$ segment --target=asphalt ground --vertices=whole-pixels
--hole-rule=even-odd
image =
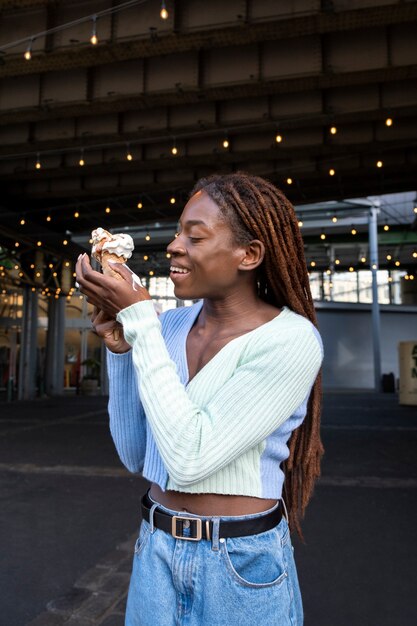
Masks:
[[[106,409],[107,398],[72,396],[27,402],[0,403],[0,626],[92,626],[122,626],[125,600],[135,537],[140,523],[139,501],[147,486],[146,481],[124,470],[115,452],[109,431]],[[305,612],[305,626],[414,626],[417,622],[417,541],[417,407],[399,406],[396,394],[370,394],[324,393],[322,438],[326,451],[322,467],[322,477],[318,482],[303,525],[306,545],[293,538]]]

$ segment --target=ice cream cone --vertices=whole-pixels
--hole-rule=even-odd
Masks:
[[[111,276],[119,280],[124,280],[121,275],[113,270],[109,264],[109,262],[124,264],[126,263],[126,258],[109,252],[105,250],[102,250],[101,255],[101,263],[103,274]]]

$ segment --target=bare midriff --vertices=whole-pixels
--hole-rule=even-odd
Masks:
[[[153,499],[166,507],[177,511],[181,511],[185,510],[191,513],[202,516],[237,516],[263,512],[273,507],[277,501],[276,499],[265,499],[248,496],[241,496],[214,494],[195,494],[173,491],[163,491],[157,484],[153,483],[151,487],[150,494]]]

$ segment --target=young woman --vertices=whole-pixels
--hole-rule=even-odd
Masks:
[[[323,452],[319,431],[321,399],[321,367],[323,351],[310,290],[302,240],[293,206],[278,189],[261,178],[239,173],[207,178],[198,182],[181,216],[178,233],[168,247],[171,277],[177,298],[201,300],[195,305],[171,310],[157,318],[148,292],[134,283],[128,268],[113,266],[125,280],[117,280],[93,271],[85,254],[77,262],[77,279],[83,292],[96,307],[92,325],[108,346],[110,428],[121,460],[131,472],[141,472],[152,484],[142,503],[142,521],[136,546],[126,613],[126,626],[224,626],[300,626],[303,622],[303,609],[289,531],[296,528],[302,538],[300,522],[311,495]]]

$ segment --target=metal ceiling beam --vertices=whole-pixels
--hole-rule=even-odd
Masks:
[[[244,124],[231,122],[227,123],[207,124],[199,126],[188,126],[153,130],[120,134],[97,135],[81,137],[65,138],[43,141],[36,141],[14,144],[0,145],[0,157],[5,156],[9,159],[19,155],[57,150],[62,152],[100,146],[104,149],[117,145],[122,146],[129,141],[133,145],[137,143],[144,145],[157,142],[172,141],[173,134],[179,140],[206,137],[220,135],[226,131],[231,141],[236,135],[264,132],[276,133],[279,127],[280,132],[288,130],[313,128],[333,125],[343,125],[368,122],[382,122],[387,117],[388,112],[380,109],[344,113],[331,113],[282,118],[275,120],[255,119]],[[395,121],[409,117],[417,117],[417,104],[412,106],[396,107],[389,108],[389,114]],[[285,141],[280,146],[280,150],[286,150]],[[167,125],[170,116],[167,110]]]
[[[135,96],[115,97],[109,96],[100,100],[79,102],[62,105],[45,105],[23,110],[3,111],[0,120],[0,125],[4,125],[82,116],[95,115],[133,110],[141,110],[155,107],[185,104],[191,104],[204,101],[230,100],[236,98],[249,98],[284,93],[296,93],[300,92],[375,83],[385,83],[390,81],[413,80],[417,78],[417,64],[399,67],[389,67],[373,70],[333,74],[329,73],[270,81],[259,81],[252,83],[187,90],[183,89],[144,94]]]
[[[146,40],[134,40],[112,44],[104,42],[95,47],[86,42],[86,46],[79,46],[45,54],[34,54],[29,63],[21,55],[4,59],[4,64],[0,69],[0,77],[25,75],[76,68],[97,66],[127,60],[165,55],[199,49],[210,49],[216,47],[234,46],[320,34],[331,33],[375,27],[379,27],[411,22],[417,20],[417,3],[402,3],[400,4],[366,8],[340,12],[323,12],[302,16],[298,16],[260,23],[249,23],[237,22],[236,26],[189,33],[181,31],[181,24],[178,25],[179,31],[165,36],[153,36]]]

